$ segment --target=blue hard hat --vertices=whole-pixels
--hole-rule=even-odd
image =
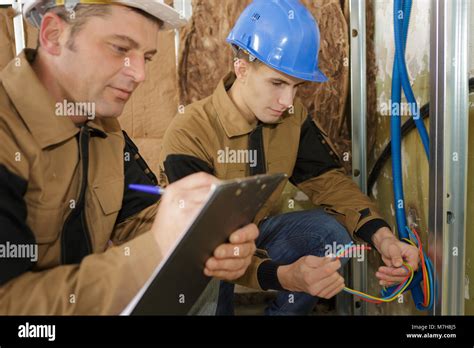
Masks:
[[[325,82],[328,78],[318,69],[318,55],[320,43],[320,35],[318,25],[311,13],[297,0],[254,0],[241,14],[232,30],[227,38],[228,42],[244,50],[265,64],[281,72],[294,77],[313,82]]]

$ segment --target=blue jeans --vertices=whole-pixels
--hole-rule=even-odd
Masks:
[[[326,213],[321,209],[313,209],[313,210],[293,212],[270,217],[259,224],[260,235],[256,241],[257,248],[266,250],[272,260],[284,265],[290,264],[307,255],[324,256],[328,245],[332,246],[334,242],[338,245],[345,245],[351,242],[350,236],[346,229],[332,216]],[[319,298],[301,292],[279,291],[276,298],[265,310],[265,315],[308,315],[313,309]],[[221,281],[218,304],[216,315],[234,315],[233,301],[234,291],[234,284]],[[341,259],[342,263],[346,263],[348,259]],[[294,301],[289,301],[290,297]]]

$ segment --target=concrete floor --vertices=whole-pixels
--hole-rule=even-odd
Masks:
[[[234,297],[234,301],[235,315],[264,315],[264,311],[266,307],[276,296],[276,291],[269,291],[265,292],[252,290],[241,287],[236,287],[236,291]],[[336,315],[335,299],[325,300],[321,298],[310,315]]]

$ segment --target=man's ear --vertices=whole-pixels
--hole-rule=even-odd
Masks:
[[[248,75],[250,67],[250,63],[248,62],[244,59],[240,59],[236,58],[234,62],[234,70],[238,80],[245,82],[246,79]]]
[[[61,38],[65,33],[66,27],[64,21],[57,15],[48,11],[44,16],[42,20],[41,27],[39,33],[39,41],[42,49],[52,55],[59,55],[61,52]]]

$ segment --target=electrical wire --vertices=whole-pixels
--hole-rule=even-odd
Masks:
[[[385,164],[391,156],[391,139],[385,146],[380,155],[377,159],[369,174],[367,182],[368,192],[372,192],[372,190]],[[407,135],[413,130],[417,128],[413,119],[414,118],[410,118],[405,122],[404,122],[401,128],[401,137],[402,139]],[[420,112],[420,116],[423,120],[429,117],[430,108],[429,102],[421,107]],[[469,78],[469,92],[470,94],[474,93],[474,78]]]
[[[433,303],[433,299],[435,296],[431,263],[429,259],[426,255],[423,250],[421,239],[414,228],[410,229],[407,225],[406,229],[410,238],[403,238],[404,241],[418,249],[420,260],[422,276],[422,286],[423,301],[421,305],[423,309],[430,309]],[[387,303],[394,301],[402,294],[412,286],[415,273],[412,267],[404,261],[402,267],[406,269],[408,274],[401,283],[389,289],[385,288],[382,292],[383,297],[376,297],[348,287],[344,287],[344,291],[353,295],[367,302],[376,304]],[[369,246],[354,245],[351,243],[338,253],[336,254],[336,258],[339,259],[346,256],[350,250],[355,248],[359,250],[372,250]]]
[[[344,291],[358,297],[367,302],[379,304],[380,303],[386,303],[391,302],[397,299],[399,295],[405,291],[412,281],[414,273],[413,268],[407,263],[403,261],[403,267],[407,270],[408,274],[405,278],[390,295],[382,297],[378,297],[374,296],[352,289],[348,287],[344,287]],[[349,250],[355,248],[361,250],[371,250],[371,248],[367,246],[361,246],[353,245],[349,244],[340,252],[336,256],[337,260],[343,257],[347,254]]]

